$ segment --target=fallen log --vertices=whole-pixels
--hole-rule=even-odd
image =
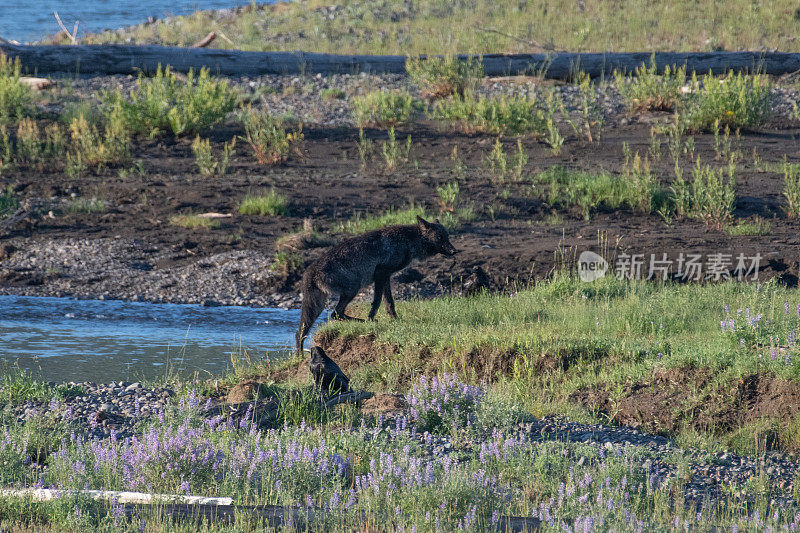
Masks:
[[[16,45],[0,42],[0,53],[19,58],[27,70],[43,74],[68,72],[86,74],[130,74],[155,72],[159,65],[170,65],[173,70],[180,72],[207,67],[215,74],[233,76],[250,76],[277,74],[389,73],[404,74],[406,55],[343,55],[301,52],[257,52],[203,48],[124,45]],[[579,69],[594,77],[611,75],[614,70],[629,72],[643,64],[650,64],[651,52],[636,53],[550,53],[528,54],[486,54],[481,57],[486,76],[526,75],[541,75],[548,78],[568,79]],[[800,54],[777,52],[732,52],[684,53],[658,52],[653,56],[659,72],[671,65],[686,66],[689,72],[722,74],[728,71],[759,71],[772,75],[782,75],[800,70]],[[474,56],[461,55],[459,59],[466,60]]]
[[[0,497],[15,497],[28,498],[34,501],[49,501],[69,496],[81,496],[122,506],[126,515],[135,516],[152,509],[164,516],[178,521],[204,519],[216,522],[232,522],[238,517],[246,516],[264,521],[272,527],[278,528],[292,524],[298,525],[304,522],[313,522],[322,518],[327,511],[316,507],[289,507],[270,505],[235,505],[230,497],[208,497],[204,496],[155,494],[121,491],[41,489],[37,488],[22,488],[20,489],[0,489]],[[497,525],[501,531],[518,533],[538,530],[540,525],[539,518],[527,517],[501,516]]]

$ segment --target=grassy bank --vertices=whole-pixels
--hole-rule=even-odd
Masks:
[[[212,12],[198,12],[191,15],[133,27],[120,32],[106,32],[85,37],[86,43],[128,42],[191,45],[211,31],[222,32],[229,40],[218,38],[212,46],[257,50],[302,50],[320,52],[352,53],[407,54],[459,52],[490,53],[520,53],[548,49],[577,51],[689,51],[777,49],[787,51],[800,51],[800,43],[795,39],[800,18],[795,3],[785,0],[768,3],[737,0],[723,4],[714,1],[657,3],[643,1],[607,2],[592,0],[577,3],[568,1],[499,3],[482,0],[441,1],[437,0],[360,2],[346,0],[330,7],[330,1],[310,0],[246,8],[231,16],[219,16]]]
[[[790,411],[760,403],[759,415],[749,414],[744,406],[750,396],[767,395],[766,390],[785,388],[784,402],[797,390],[800,373],[800,351],[794,340],[800,328],[800,296],[795,290],[769,284],[758,287],[750,284],[685,285],[622,282],[610,277],[588,285],[572,278],[561,278],[509,296],[496,295],[404,302],[398,306],[399,321],[383,319],[373,323],[333,322],[321,329],[322,337],[366,338],[383,355],[371,365],[353,367],[354,378],[365,387],[400,390],[421,372],[454,371],[473,381],[491,380],[511,395],[512,403],[537,416],[554,413],[609,420],[675,436],[684,443],[719,449],[727,447],[756,452],[766,434],[775,439],[773,446],[795,451],[800,443],[797,432],[799,421]]]

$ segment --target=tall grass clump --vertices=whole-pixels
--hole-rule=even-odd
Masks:
[[[181,227],[188,229],[203,229],[207,230],[219,228],[221,223],[217,219],[194,214],[182,214],[171,217],[169,221],[170,225]]]
[[[203,139],[198,135],[192,143],[191,147],[196,163],[201,174],[207,177],[224,175],[227,171],[230,162],[230,158],[234,151],[236,142],[235,138],[223,145],[222,153],[218,156],[213,153],[209,139]]]
[[[245,135],[239,138],[249,144],[252,149],[258,163],[264,165],[272,165],[285,162],[293,151],[300,156],[300,147],[304,137],[301,128],[294,132],[287,132],[282,119],[272,116],[267,109],[254,109],[250,107],[240,112],[239,117],[244,127]]]
[[[16,163],[21,165],[42,167],[48,162],[61,160],[66,143],[65,135],[58,124],[49,124],[42,133],[36,121],[29,118],[24,118],[18,123],[16,141],[13,151],[9,140],[5,140],[8,144],[6,150],[9,161],[13,152],[13,158]]]
[[[286,197],[272,190],[269,193],[260,195],[246,195],[240,203],[238,209],[239,213],[245,215],[268,216],[284,216],[288,214],[289,210],[289,203]]]
[[[483,69],[481,58],[470,58],[463,61],[451,55],[447,55],[443,57],[433,56],[424,59],[417,57],[409,57],[406,61],[406,70],[412,82],[420,88],[422,95],[428,98],[442,98],[454,95],[463,97],[472,92],[478,87],[483,76]]]
[[[552,167],[542,172],[536,177],[536,182],[548,186],[547,201],[551,206],[570,207],[577,207],[584,218],[588,220],[592,211],[604,208],[613,210],[625,207],[646,213],[650,212],[655,196],[659,192],[653,181],[649,168],[643,160],[639,159],[627,169],[623,176],[616,176],[606,172],[593,173],[577,170],[572,170],[559,166]]]
[[[705,224],[720,230],[731,221],[736,202],[735,186],[736,182],[735,165],[732,161],[726,168],[715,168],[708,165],[701,165],[699,159],[693,171],[693,178],[691,184],[682,182],[677,186],[683,190],[676,190],[677,197],[684,198],[687,204],[680,209],[690,216],[702,220]],[[690,192],[686,192],[687,187]]]
[[[644,64],[636,68],[632,78],[619,71],[614,72],[618,89],[625,100],[628,108],[633,111],[670,111],[676,108],[683,94],[682,90],[686,82],[686,68],[666,65],[663,74],[659,75],[654,55],[649,66]]]
[[[532,97],[477,98],[473,96],[466,96],[437,101],[431,113],[431,117],[435,120],[457,122],[467,131],[480,131],[500,135],[508,135],[531,134],[538,137],[544,136],[547,132],[547,119],[543,110],[539,108],[536,99]]]
[[[29,113],[33,98],[33,92],[31,88],[20,81],[21,73],[21,63],[19,58],[11,59],[0,52],[0,124],[23,119]]]
[[[130,156],[130,135],[122,120],[121,110],[118,106],[109,116],[102,134],[97,126],[90,124],[82,114],[73,120],[69,127],[70,139],[67,155],[67,168],[68,172],[78,173],[83,169],[90,166],[104,167],[104,165],[122,163],[128,160]]]
[[[170,131],[176,136],[197,133],[222,121],[229,112],[233,110],[236,102],[236,93],[229,85],[228,80],[213,80],[207,68],[202,68],[198,75],[191,69],[184,79],[171,71],[169,67],[163,69],[159,66],[154,77],[150,78],[140,75],[135,87],[126,98],[120,91],[103,93],[102,99],[106,113],[111,113],[117,107],[121,110],[126,127],[133,132],[152,137]]]
[[[370,126],[384,128],[393,127],[410,121],[416,113],[422,109],[421,103],[413,98],[407,91],[374,91],[362,96],[352,98],[353,115],[358,127]]]
[[[709,131],[713,128],[735,130],[760,126],[769,118],[772,112],[772,86],[767,76],[759,73],[754,74],[736,73],[731,72],[726,76],[720,79],[710,74],[699,79],[693,74],[691,85],[693,92],[688,100],[684,119],[689,129],[696,131]]]
[[[405,209],[399,209],[393,208],[380,215],[363,215],[358,213],[353,217],[336,225],[336,229],[338,232],[358,234],[382,228],[386,226],[395,225],[405,225],[416,224],[418,216],[432,221],[436,216],[427,212],[425,208],[419,205],[415,205]],[[449,230],[455,229],[459,225],[461,220],[456,216],[452,216],[453,213],[443,213],[439,221]]]
[[[787,206],[786,210],[789,217],[795,218],[800,217],[800,165],[788,163],[785,160],[783,165],[784,187],[784,195],[787,201]]]

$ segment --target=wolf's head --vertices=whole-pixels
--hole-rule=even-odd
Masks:
[[[313,346],[311,350],[310,364],[320,364],[324,363],[324,362],[327,357],[324,351],[321,347],[317,346]]]
[[[439,253],[448,256],[453,255],[458,252],[450,242],[448,234],[445,228],[439,223],[438,219],[431,223],[418,216],[417,220],[423,242],[428,252],[433,255]]]

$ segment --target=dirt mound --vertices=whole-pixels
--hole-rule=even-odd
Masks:
[[[238,383],[231,388],[226,397],[226,401],[232,404],[236,404],[250,401],[258,397],[263,399],[266,395],[266,385],[256,380],[249,379]]]
[[[766,420],[776,421],[779,425],[787,425],[800,410],[800,386],[770,374],[752,374],[738,381],[716,379],[713,370],[686,365],[682,367],[656,371],[652,379],[624,386],[621,391],[614,392],[602,387],[580,389],[572,395],[571,399],[586,407],[603,413],[616,423],[642,429],[646,431],[673,434],[683,427],[692,427],[699,430],[720,433],[734,431],[746,425]]]
[[[402,395],[385,394],[377,394],[362,403],[362,413],[368,415],[379,416],[377,415],[392,416],[402,414],[409,404]]]

